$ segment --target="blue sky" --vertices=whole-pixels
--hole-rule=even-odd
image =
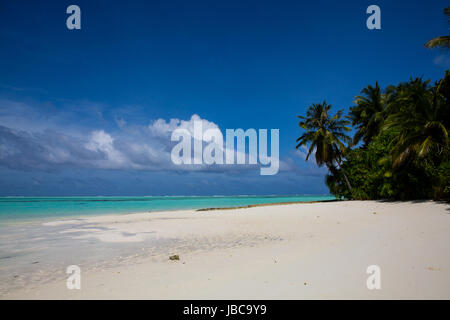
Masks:
[[[446,1],[222,1],[16,1],[0,1],[0,195],[171,195],[328,193],[324,180],[325,169],[304,161],[301,153],[295,151],[295,140],[301,133],[296,116],[303,113],[310,104],[326,100],[335,110],[349,107],[362,88],[379,80],[381,87],[419,76],[437,81],[450,66],[450,56],[445,51],[424,49],[423,44],[431,37],[448,34],[449,25],[442,12]],[[158,131],[155,123],[170,125],[170,119],[189,121],[194,114],[223,130],[227,128],[280,128],[280,172],[274,176],[260,176],[258,170],[208,168],[204,170],[178,170],[169,164],[161,152],[167,151],[167,136]],[[81,7],[81,30],[67,30],[66,25],[66,7],[75,3]],[[376,3],[381,9],[381,30],[367,30],[365,8]],[[99,143],[103,144],[97,153],[86,147],[90,143]],[[115,156],[115,162],[107,158]]]

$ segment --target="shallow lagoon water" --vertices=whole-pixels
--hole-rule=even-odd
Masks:
[[[233,207],[257,204],[287,202],[316,201],[330,200],[335,199],[332,195],[293,195],[291,196],[191,196],[187,197],[181,196],[173,196],[161,197],[157,196],[139,197],[0,197],[0,223],[11,222],[21,220],[74,217],[92,215],[113,214],[121,214],[154,211],[163,211],[193,209]]]

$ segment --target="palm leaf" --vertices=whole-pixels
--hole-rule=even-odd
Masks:
[[[425,43],[425,47],[428,48],[450,48],[450,36],[441,36],[432,39]]]

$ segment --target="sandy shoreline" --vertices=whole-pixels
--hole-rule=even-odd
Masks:
[[[450,205],[428,201],[414,202],[338,201],[332,202],[263,206],[240,209],[220,209],[202,212],[192,210],[89,217],[43,223],[33,234],[34,250],[24,252],[29,243],[23,243],[22,253],[0,260],[2,299],[228,299],[450,299]],[[67,290],[65,267],[71,264],[79,265],[81,269],[81,290]],[[381,269],[381,290],[367,290],[368,265],[378,265]],[[19,244],[25,230],[1,236],[2,252],[21,251],[11,245],[13,238]],[[168,257],[174,254],[180,255],[180,261],[170,261]]]

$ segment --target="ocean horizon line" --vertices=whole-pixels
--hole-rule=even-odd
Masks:
[[[64,195],[38,195],[16,195],[0,196],[0,198],[82,198],[107,197],[111,198],[116,197],[126,198],[127,197],[282,197],[305,196],[333,196],[329,193],[300,193],[298,194],[243,194],[223,195],[217,194],[219,195],[72,195],[68,196]]]
[[[243,207],[253,205],[276,203],[305,202],[329,200],[336,199],[335,196],[324,194],[304,194],[300,195],[259,195],[209,196],[86,196],[56,197],[0,197],[0,222],[19,220],[74,217],[113,214],[123,214],[145,212],[152,212],[180,210],[193,210],[215,208]]]

